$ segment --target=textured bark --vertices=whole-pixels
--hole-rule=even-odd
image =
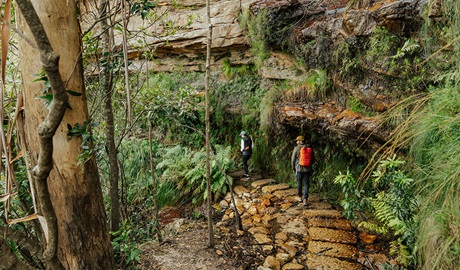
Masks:
[[[18,0],[18,6],[23,16],[19,15],[17,19],[18,26],[29,42],[19,42],[20,62],[23,81],[24,113],[28,146],[27,151],[31,159],[31,163],[36,165],[33,171],[33,180],[42,186],[42,194],[38,199],[41,211],[46,220],[45,231],[48,231],[47,257],[47,267],[55,269],[61,264],[66,269],[114,269],[113,253],[108,233],[97,170],[94,158],[80,166],[77,162],[81,150],[81,138],[74,137],[67,141],[68,126],[82,125],[89,120],[83,78],[82,63],[80,58],[81,50],[80,30],[78,22],[75,1],[40,1]],[[34,82],[33,74],[39,73],[41,69],[45,70],[51,85],[54,98],[50,108],[44,108],[43,101],[36,98],[42,95],[42,83]],[[66,89],[81,93],[81,96],[72,96],[67,100],[73,109],[65,111],[67,104]],[[40,20],[31,21],[28,16],[35,9]],[[55,252],[59,262],[49,260]],[[42,24],[46,34],[38,28]],[[41,54],[41,64],[36,56]],[[45,46],[48,39],[51,46]],[[57,238],[52,237],[57,231]],[[55,224],[57,228],[51,228]]]

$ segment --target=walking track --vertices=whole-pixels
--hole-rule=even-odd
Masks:
[[[372,252],[367,253],[358,250],[357,245],[359,240],[358,233],[347,219],[343,217],[340,211],[333,209],[332,205],[315,194],[311,194],[309,198],[309,204],[305,206],[297,200],[296,188],[291,188],[287,183],[278,183],[273,179],[261,179],[260,175],[246,181],[239,175],[243,173],[239,172],[232,175],[236,181],[234,189],[236,199],[235,203],[241,217],[243,228],[242,233],[250,233],[254,240],[254,244],[262,248],[265,258],[263,266],[258,267],[258,270],[281,269],[355,270],[360,269],[380,269],[374,265],[384,263],[385,255]],[[221,222],[216,225],[222,230],[228,227],[226,223],[234,220],[234,208],[229,193],[219,204],[226,210]]]

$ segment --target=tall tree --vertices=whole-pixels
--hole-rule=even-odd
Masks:
[[[69,127],[86,127],[89,121],[83,76],[81,53],[80,27],[77,18],[77,8],[74,0],[61,1],[57,0],[42,1],[38,0],[16,0],[20,13],[17,19],[18,28],[23,34],[25,41],[19,43],[20,64],[23,82],[24,111],[27,147],[27,151],[33,166],[33,179],[36,183],[40,213],[45,218],[40,220],[47,241],[45,255],[48,268],[57,269],[115,269],[113,253],[108,232],[100,185],[94,156],[80,164],[78,160],[83,150],[81,145],[92,143],[82,140],[82,136],[73,136],[69,139]],[[34,74],[40,73],[42,69],[46,72],[46,77],[50,85],[49,90],[43,82],[35,82]],[[51,105],[47,107],[39,97],[44,95],[44,85],[47,97],[52,97]],[[66,89],[79,94],[67,97]]]
[[[108,21],[112,15],[108,12],[110,3],[108,0],[100,0],[98,10],[99,8],[101,30],[102,48],[102,52],[106,63],[105,68],[101,70],[100,76],[105,95],[104,101],[105,107],[104,113],[106,124],[106,146],[109,158],[110,178],[110,187],[111,217],[110,230],[118,232],[121,218],[120,211],[119,186],[119,171],[117,151],[115,140],[115,126],[112,102],[113,86],[113,75],[110,66],[112,59],[111,49],[113,45],[113,35],[111,32]]]
[[[210,63],[211,53],[212,31],[212,27],[210,15],[210,1],[208,0],[206,2],[207,18],[208,32],[206,42],[207,46],[206,67],[205,90],[205,101],[206,105],[205,112],[206,138],[206,172],[207,190],[208,224],[209,240],[208,247],[214,247],[213,223],[212,220],[213,215],[212,206],[212,199],[213,199],[211,186],[210,171],[210,107],[209,105],[210,101],[209,93],[210,83]]]

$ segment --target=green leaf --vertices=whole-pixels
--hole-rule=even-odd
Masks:
[[[52,101],[54,96],[52,95],[54,94],[45,94],[47,95],[39,96],[38,95],[37,99],[43,99],[50,102]]]

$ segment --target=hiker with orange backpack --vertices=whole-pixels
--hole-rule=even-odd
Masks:
[[[306,144],[303,136],[297,136],[296,140],[296,144],[297,144],[292,153],[291,160],[291,165],[293,170],[296,175],[297,183],[297,188],[298,200],[303,202],[304,206],[308,205],[308,198],[310,179],[313,171],[311,166],[315,162],[315,158],[313,150],[310,145]],[[303,193],[301,192],[303,188]]]

